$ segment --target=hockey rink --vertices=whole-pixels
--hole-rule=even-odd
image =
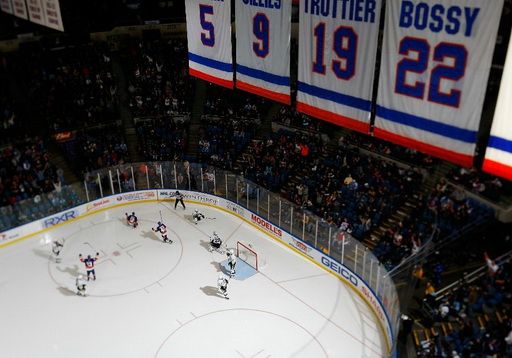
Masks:
[[[186,210],[174,207],[174,201],[128,205],[101,211],[0,249],[2,268],[0,274],[0,357],[174,357],[235,357],[239,358],[288,357],[384,357],[388,348],[377,319],[369,307],[357,293],[320,267],[273,240],[259,230],[233,215],[205,206],[188,204]],[[229,300],[224,298],[217,289],[217,280],[227,256],[208,250],[209,237],[215,229],[228,248],[235,248],[237,239],[251,244],[257,252],[261,269],[248,278],[232,278],[228,286]],[[97,280],[87,282],[87,298],[76,295],[75,280],[79,274],[85,275],[85,268],[78,255],[94,255],[97,251],[100,255],[96,265]],[[65,238],[60,264],[55,263],[51,254],[51,242],[60,238]],[[152,231],[161,216],[167,227],[172,244],[163,243],[159,234]],[[124,213],[133,211],[138,215],[140,225],[136,230],[126,225]],[[198,208],[207,218],[196,225],[190,220],[193,208]]]

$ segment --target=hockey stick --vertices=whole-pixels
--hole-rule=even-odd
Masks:
[[[160,216],[160,218],[161,220],[159,221],[163,223],[162,214],[161,213],[161,209],[159,212]]]
[[[88,242],[84,242],[84,245],[86,245],[90,246],[93,251],[99,255],[99,251],[98,251]]]
[[[214,220],[217,218],[208,217],[205,217],[205,219]]]

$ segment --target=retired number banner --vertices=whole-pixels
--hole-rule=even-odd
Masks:
[[[188,0],[185,2],[186,8],[187,36],[188,42],[190,74],[197,77],[216,84],[233,89],[233,69],[231,35],[231,2],[228,0]]]
[[[508,180],[512,180],[512,46],[509,45],[500,88],[488,145],[485,153],[485,157],[482,169],[487,172],[504,178]]]
[[[14,13],[13,14],[18,17],[23,19],[28,20],[28,14],[26,5],[25,0],[12,0],[12,4]]]
[[[373,135],[466,166],[472,166],[479,125],[498,27],[504,0],[435,0],[431,1],[413,0],[388,0],[387,4],[375,123]]]
[[[235,5],[236,33],[236,87],[243,90],[290,105],[290,52],[291,30],[291,2],[283,0],[258,1],[244,0],[236,0]]]
[[[41,0],[27,0],[27,4],[29,16],[30,21],[37,24],[42,25],[46,25],[46,19],[45,21],[44,11]]]
[[[299,56],[298,73],[297,106],[298,111],[346,127],[369,134],[372,105],[372,92],[373,88],[380,15],[382,0],[315,1],[309,0],[300,0]]]
[[[4,12],[8,14],[13,14],[13,10],[11,2],[11,0],[0,0],[0,9]]]

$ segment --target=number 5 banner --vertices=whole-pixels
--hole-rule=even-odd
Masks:
[[[425,2],[421,0],[387,0],[387,6],[378,92],[374,135],[381,138],[466,166],[472,166],[479,125],[496,36],[504,0],[438,0]]]
[[[233,70],[231,36],[231,2],[227,0],[226,1],[196,0],[188,0],[185,2],[186,8],[187,36],[188,41],[189,61],[189,71],[191,75],[228,88],[233,88]]]
[[[301,112],[346,127],[369,134],[372,105],[372,94],[379,26],[380,13],[382,5],[382,0],[348,1],[300,0],[299,54],[297,100],[297,109]]]
[[[236,0],[235,5],[236,31],[236,87],[286,104],[290,104],[290,49],[291,27],[291,1],[274,0],[265,2],[255,2],[247,0]]]

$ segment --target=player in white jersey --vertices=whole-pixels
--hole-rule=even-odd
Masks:
[[[226,252],[228,259],[228,263],[230,270],[230,278],[232,278],[235,274],[235,268],[237,261],[237,259],[233,249],[231,249]]]
[[[214,231],[212,236],[210,238],[210,250],[208,251],[213,252],[215,249],[215,251],[220,252],[222,251],[221,247],[222,243],[222,240],[221,239],[215,231]]]
[[[52,242],[52,252],[56,263],[61,263],[61,257],[59,256],[64,244],[64,239],[58,239]]]
[[[197,223],[203,219],[205,219],[205,217],[202,213],[197,210],[199,209],[194,209],[193,216],[194,223],[197,225]]]
[[[218,278],[217,282],[218,288],[220,292],[223,296],[225,299],[229,299],[228,295],[227,288],[229,282],[229,278],[226,277],[221,273]]]
[[[166,225],[162,222],[158,222],[156,229],[154,228],[151,229],[155,232],[160,232],[162,239],[165,243],[173,243],[173,241],[168,238],[167,230]]]
[[[132,228],[137,228],[138,224],[138,219],[134,212],[130,213],[132,214],[125,213],[126,219],[128,225],[134,227]]]
[[[76,280],[77,295],[84,296],[86,296],[86,282],[82,275],[79,275]]]

